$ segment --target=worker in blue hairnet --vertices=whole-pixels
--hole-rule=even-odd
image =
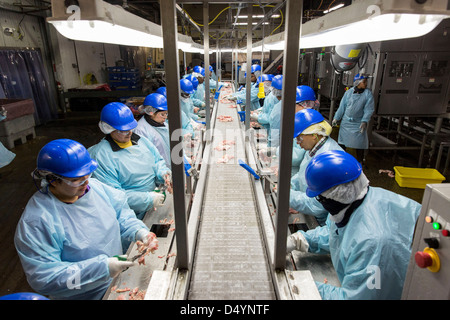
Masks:
[[[199,107],[195,107],[190,95],[195,93],[194,87],[191,81],[190,81],[186,78],[184,78],[180,80],[180,93],[181,97],[180,98],[180,107],[183,112],[191,119],[195,121],[199,118],[198,114],[197,114],[200,109]]]
[[[155,145],[146,138],[132,132],[138,126],[130,109],[122,103],[113,102],[106,105],[101,112],[99,127],[106,136],[97,144],[88,149],[92,157],[98,162],[99,166],[93,174],[95,178],[117,189],[123,190],[127,194],[129,207],[134,210],[138,218],[142,219],[147,211],[163,205],[164,195],[154,191],[160,184],[166,184],[170,193],[171,189],[171,172]]]
[[[300,162],[298,171],[291,179],[290,203],[290,207],[296,211],[315,216],[319,224],[324,225],[327,218],[328,213],[315,198],[309,198],[305,193],[307,186],[305,176],[306,169],[311,160],[318,154],[331,150],[342,150],[338,143],[330,137],[332,128],[320,113],[313,109],[303,109],[295,114],[295,121],[294,136],[298,145],[306,152]]]
[[[338,287],[328,284],[316,282],[319,291],[323,299],[331,300],[338,299],[357,299],[361,300],[378,299],[400,299],[411,253],[411,246],[415,225],[421,209],[421,204],[405,197],[383,189],[369,186],[369,181],[362,171],[361,165],[352,155],[340,150],[332,150],[320,154],[314,157],[306,169],[307,197],[316,198],[330,214],[325,225],[306,232],[300,231],[287,237],[287,251],[297,250],[315,253],[329,253],[341,285]]]
[[[257,83],[257,79],[261,74],[261,66],[259,65],[255,64],[251,66],[251,70],[250,99],[250,110],[253,111],[259,109],[260,107],[258,94],[259,90]],[[247,88],[246,88],[234,93],[223,97],[230,100],[238,100],[238,99],[243,101],[243,103],[247,105],[246,98],[247,98],[246,93]]]
[[[168,116],[167,105],[167,101],[166,97],[158,93],[152,93],[145,98],[142,106],[139,107],[139,111],[145,115],[138,121],[137,126],[133,132],[148,139],[154,144],[163,158],[168,168],[171,168],[170,147],[170,138],[168,126],[166,121]]]
[[[347,91],[346,91],[334,116],[332,123],[333,126],[337,126],[339,120],[341,121],[339,131],[338,143],[344,148],[342,149],[351,148],[356,149],[356,158],[362,165],[364,162],[364,154],[367,149],[369,144],[368,142],[367,127],[372,115],[374,111],[374,99],[371,91],[367,89],[367,76],[358,73],[354,78],[354,86]]]
[[[282,89],[281,85],[282,81],[282,76],[278,75],[273,78],[272,83],[275,89],[279,90],[280,102],[275,105],[272,110],[270,116],[270,128],[271,132],[270,143],[270,147],[275,148],[279,147],[280,141],[280,135],[281,113],[281,95]],[[302,85],[297,87],[296,92],[296,112],[302,109],[308,108],[317,110],[319,106],[314,90],[310,86]],[[279,76],[281,81],[278,88],[274,80]]]
[[[194,99],[196,99],[203,102],[204,103],[206,102],[206,98],[210,96],[209,95],[205,95],[205,83],[204,85],[205,69],[200,66],[195,66],[193,69],[192,77],[193,76],[197,79],[198,83],[197,88],[193,94],[190,96]],[[201,110],[205,109],[202,105]]]
[[[140,240],[144,242],[153,241],[153,235],[142,221],[138,219],[128,205],[125,193],[90,177],[99,164],[92,159],[84,146],[77,142],[69,139],[57,139],[48,143],[41,149],[37,158],[37,166],[32,175],[38,190],[28,202],[18,223],[14,239],[15,246],[30,286],[39,293],[54,299],[101,299],[114,277],[126,269],[135,265],[124,256],[120,257],[126,250],[121,243]]]
[[[189,136],[193,137],[195,134],[194,135],[194,130],[192,125],[190,119],[183,110],[179,110],[181,111],[181,116],[182,122],[181,120],[182,130],[183,128],[182,133],[184,137],[188,137]],[[157,89],[155,93],[158,93],[163,95],[167,98],[167,91],[166,87],[162,86]],[[144,109],[145,111],[145,105],[144,107],[143,105]]]
[[[264,129],[269,130],[269,117],[274,105],[279,101],[277,97],[273,92],[272,85],[272,79],[271,75],[263,74],[258,79],[257,84],[263,83],[264,87],[264,93],[263,106],[257,110],[251,112],[250,116],[252,120],[256,121],[261,124]],[[277,81],[277,79],[274,80]]]

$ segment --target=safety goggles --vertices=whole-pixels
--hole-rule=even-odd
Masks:
[[[63,182],[72,187],[79,187],[86,183],[90,178],[92,174],[89,174],[87,178],[82,180],[78,180],[72,181],[74,180],[68,180],[64,178],[60,177],[59,177]]]
[[[116,132],[124,136],[128,135],[134,131],[132,130],[123,131],[119,130],[116,130]]]

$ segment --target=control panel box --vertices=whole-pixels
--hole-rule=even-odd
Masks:
[[[426,299],[431,300],[433,299],[446,300],[450,299],[450,184],[445,183],[443,184],[430,184],[426,186],[423,199],[421,212],[418,219],[412,246],[412,252],[406,276],[402,297],[402,299],[407,300]]]

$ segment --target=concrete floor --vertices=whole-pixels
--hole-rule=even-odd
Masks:
[[[2,248],[0,255],[0,296],[17,292],[33,292],[27,282],[15,249],[13,241],[16,225],[29,199],[36,191],[30,174],[36,168],[36,157],[39,151],[47,142],[59,138],[68,138],[73,139],[88,147],[98,142],[103,136],[97,125],[100,113],[73,112],[64,118],[36,128],[36,138],[22,145],[18,145],[12,150],[17,156],[10,165],[0,169],[0,241]],[[367,157],[367,166],[364,170],[372,186],[381,187],[406,196],[419,202],[422,202],[423,190],[403,188],[399,187],[395,180],[384,173],[379,175],[378,170],[383,169],[393,170],[394,165],[416,167],[418,155],[402,154],[398,153],[394,159],[394,152],[380,152],[370,151]],[[351,154],[353,150],[348,150]],[[334,132],[333,136],[338,133]]]

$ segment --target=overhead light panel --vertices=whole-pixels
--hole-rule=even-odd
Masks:
[[[334,11],[322,17],[309,21],[302,25],[300,48],[310,48],[359,43],[365,43],[417,37],[423,36],[431,31],[444,19],[450,17],[450,10],[448,10],[448,0],[440,0],[428,1],[422,4],[415,0],[368,0],[356,2],[337,11]]]
[[[322,12],[325,14],[327,14],[328,13],[336,10],[343,7],[345,5],[342,3],[340,4],[339,4],[324,11]]]
[[[52,17],[47,18],[47,22],[51,23],[61,35],[72,40],[85,41],[144,47],[163,48],[162,30],[161,26],[132,14],[125,10],[120,6],[115,6],[100,0],[78,0],[78,5],[73,5],[65,6],[65,1],[56,0],[52,0]]]
[[[450,17],[450,12],[448,0],[438,0],[428,1],[422,4],[415,0],[361,0],[339,10],[331,12],[324,16],[307,22],[302,25],[300,44],[300,48],[311,48],[384,41],[420,37],[430,32],[445,19]],[[271,50],[284,50],[284,32],[264,38],[264,46]],[[252,45],[256,47],[262,44],[258,42]]]

